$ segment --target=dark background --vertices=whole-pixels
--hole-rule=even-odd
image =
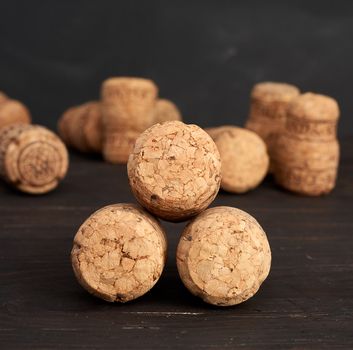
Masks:
[[[35,122],[54,128],[58,117],[67,107],[98,97],[101,80],[113,75],[129,75],[149,77],[155,80],[160,88],[160,94],[175,101],[181,109],[187,122],[194,122],[206,126],[228,123],[242,124],[247,116],[249,93],[252,85],[258,81],[269,80],[289,82],[297,85],[304,91],[312,91],[334,96],[340,103],[342,114],[340,134],[353,133],[353,106],[351,102],[353,75],[353,1],[146,1],[90,0],[78,1],[0,0],[0,88],[13,97],[24,101],[31,109]]]

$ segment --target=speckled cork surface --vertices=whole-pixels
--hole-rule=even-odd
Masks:
[[[260,137],[252,131],[233,126],[223,126],[216,128],[206,129],[215,142],[220,154],[222,165],[222,172],[221,188],[227,191],[235,193],[243,193],[255,188],[262,182],[267,173],[269,165],[269,157],[267,153],[266,145]]]
[[[105,300],[112,302],[125,302],[140,297],[151,289],[158,280],[163,270],[166,261],[167,243],[164,231],[154,218],[133,204],[116,204],[107,206],[93,213],[80,227],[75,237],[71,254],[72,265],[76,276],[80,284],[90,293]]]
[[[137,140],[132,154],[130,155],[127,168],[131,189],[136,198],[143,206],[156,215],[166,220],[175,221],[184,220],[197,214],[206,208],[213,201],[219,190],[221,178],[220,174],[221,170],[220,156],[216,146],[212,139],[206,132],[196,125],[186,125],[178,120],[155,125],[143,132]]]
[[[273,156],[273,169],[276,181],[280,185],[289,190],[302,194],[315,196],[329,193],[335,186],[339,160],[339,144],[336,138],[337,121],[339,116],[339,108],[337,102],[333,99],[327,96],[310,93],[305,93],[294,100],[288,107],[287,119],[284,133],[278,138]]]
[[[8,125],[20,123],[31,123],[31,117],[30,113],[28,109],[24,104],[19,101],[8,98],[5,94],[0,94],[0,129]]]
[[[182,117],[180,112],[176,105],[171,101],[167,99],[158,99],[155,104],[154,113],[154,123],[160,123],[168,121],[178,120],[181,121]]]
[[[68,168],[68,154],[65,146],[57,136],[46,128],[38,126],[22,124],[13,124],[1,129],[0,134],[0,172],[4,180],[5,180],[18,189],[24,192],[36,194],[46,193],[54,189],[65,176]]]
[[[271,264],[271,250],[265,232],[253,217],[241,210],[229,207],[215,207],[205,211],[198,216],[187,226],[183,232],[177,248],[177,266],[181,279],[190,292],[199,297],[208,303],[221,306],[228,306],[238,304],[252,297],[258,290],[269,273]]]

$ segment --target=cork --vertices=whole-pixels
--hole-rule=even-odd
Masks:
[[[153,287],[161,276],[166,261],[167,243],[165,233],[157,221],[143,210],[132,204],[115,204],[104,207],[92,214],[81,226],[75,236],[71,256],[72,266],[78,282],[90,293],[109,302],[126,302],[137,298],[143,295]]]
[[[31,118],[30,113],[28,109],[24,104],[19,101],[8,98],[4,95],[0,96],[0,129],[8,125],[20,123],[31,123]]]
[[[307,195],[316,196],[328,193],[335,187],[339,160],[339,144],[336,137],[337,122],[339,117],[339,108],[337,102],[332,98],[327,96],[311,93],[305,93],[298,97],[289,105],[287,113],[287,119],[285,127],[285,132],[278,138],[274,154],[273,167],[276,182],[286,189],[300,194]]]
[[[235,208],[222,206],[208,209],[195,218],[184,230],[180,239],[177,249],[177,266],[181,279],[188,290],[208,303],[220,306],[229,306],[241,303],[249,299],[257,292],[269,273],[271,264],[271,250],[265,233],[257,221],[250,214]]]
[[[212,129],[208,131],[213,138],[220,154],[222,165],[222,173],[221,187],[223,190],[234,193],[244,193],[257,187],[263,180],[267,173],[269,165],[269,157],[267,151],[266,145],[262,139],[255,133],[249,130],[233,126],[220,126],[222,127]]]
[[[185,220],[203,211],[213,200],[218,192],[221,179],[221,163],[219,153],[215,144],[209,135],[198,126],[185,124],[179,121],[172,121],[152,126],[140,135],[130,156],[127,167],[130,186],[137,200],[149,211],[163,219],[171,221],[180,221]]]
[[[103,139],[101,104],[97,101],[92,101],[70,108],[64,112],[58,123],[58,131],[60,136],[66,145],[82,152],[90,153],[97,153],[101,152]]]
[[[286,110],[290,102],[294,99],[299,96],[300,92],[296,86],[284,83],[270,82],[262,82],[255,85],[251,92],[249,117],[245,125],[246,128],[255,132],[264,140],[268,148],[268,150],[271,158],[272,152],[277,135],[281,134],[284,129],[286,118]]]
[[[8,96],[4,93],[1,91],[0,92],[0,104],[8,99]]]
[[[39,126],[23,124],[14,124],[0,129],[0,174],[3,179],[16,188],[21,191],[34,194],[39,194],[48,192],[54,189],[65,176],[68,168],[68,154],[65,146],[57,136],[46,128]]]
[[[118,150],[111,149],[115,142],[110,141],[113,139],[112,134],[120,133],[120,141],[122,136],[127,130],[132,130],[140,133],[150,126],[154,124],[154,112],[156,100],[158,92],[157,86],[150,80],[141,78],[123,77],[116,77],[105,80],[102,85],[101,92],[103,120],[104,136],[104,142],[109,142],[109,146],[103,145],[103,153],[104,157],[108,162],[115,163],[119,163],[121,158]],[[130,142],[129,140],[116,142],[117,146],[121,142],[126,144]],[[113,158],[116,153],[117,158]]]
[[[182,117],[180,112],[176,105],[171,101],[166,99],[158,99],[156,102],[154,112],[154,123],[160,123],[168,121],[178,120],[181,121]]]

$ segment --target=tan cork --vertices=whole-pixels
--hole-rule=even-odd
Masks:
[[[328,193],[335,187],[339,158],[339,144],[336,138],[337,123],[339,115],[339,108],[337,102],[333,99],[327,96],[310,93],[305,93],[294,100],[288,108],[285,132],[277,139],[273,162],[275,179],[282,186],[287,189],[301,194],[315,196]]]
[[[166,99],[158,99],[156,102],[154,112],[154,124],[156,123],[160,123],[168,121],[178,120],[181,121],[182,117],[180,112],[176,105],[171,101]]]
[[[145,294],[155,285],[162,273],[166,261],[167,245],[165,233],[157,221],[143,210],[132,204],[117,204],[107,206],[93,213],[81,226],[75,236],[71,256],[73,269],[79,283],[90,293],[109,302],[126,302],[137,298]]]
[[[31,117],[30,113],[28,109],[24,104],[19,101],[7,98],[5,94],[4,96],[0,97],[0,129],[8,125],[20,123],[31,123]]]
[[[34,194],[39,194],[48,192],[54,189],[65,176],[68,168],[68,154],[65,146],[57,136],[46,128],[39,126],[23,124],[12,124],[0,130],[0,173],[3,179],[21,191]]]
[[[9,99],[8,97],[4,92],[0,91],[0,104]]]
[[[177,265],[180,277],[188,290],[208,303],[220,306],[229,306],[241,303],[252,297],[258,290],[269,273],[271,264],[271,250],[265,232],[254,218],[244,211],[234,208],[222,206],[209,209],[200,214],[187,226],[183,232],[177,248]]]
[[[223,126],[206,130],[214,140],[221,156],[222,168],[221,175],[222,173],[221,188],[224,190],[235,193],[243,193],[255,188],[262,182],[267,173],[269,165],[269,157],[267,153],[266,145],[260,137],[252,131],[233,126]]]
[[[219,153],[215,144],[209,135],[198,126],[185,124],[179,121],[172,121],[160,124],[156,124],[141,134],[137,140],[133,152],[129,157],[128,166],[128,173],[131,189],[136,198],[143,206],[154,214],[166,220],[175,221],[185,220],[206,209],[218,193],[221,179],[221,165]]]
[[[113,139],[111,134],[119,133],[121,134],[127,130],[132,130],[136,132],[142,132],[147,128],[154,124],[154,113],[155,105],[158,93],[158,89],[154,82],[148,79],[127,77],[117,77],[105,80],[102,85],[101,92],[104,136],[104,141]],[[121,162],[118,150],[113,152],[111,149],[113,143],[110,140],[110,149],[109,153],[104,152],[109,148],[105,146],[103,148],[103,155],[108,162],[115,163]],[[117,160],[111,155],[117,154]],[[123,143],[128,143],[128,140]]]
[[[99,153],[102,149],[103,138],[101,106],[100,102],[95,101],[91,101],[81,105],[69,108],[64,113],[58,122],[58,131],[60,136],[67,145],[79,151],[88,153],[91,152]]]

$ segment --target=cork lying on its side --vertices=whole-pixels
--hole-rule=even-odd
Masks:
[[[78,106],[72,107],[65,111],[58,123],[58,131],[60,136],[67,145],[76,149],[82,152],[101,152],[102,148],[103,135],[102,126],[102,121],[101,104],[97,101],[91,101]]]
[[[269,163],[269,157],[267,153],[266,144],[258,135],[251,131],[241,128],[233,126],[222,126],[218,128],[206,129],[206,130],[214,140],[220,154],[222,165],[222,172],[221,188],[227,191],[235,193],[244,193],[258,186],[267,174]]]
[[[155,125],[143,132],[136,141],[135,147],[128,160],[128,173],[131,189],[137,199],[143,206],[154,214],[166,220],[175,221],[181,221],[193,216],[204,210],[213,200],[218,192],[221,179],[220,175],[221,165],[219,153],[215,144],[209,135],[196,125],[187,125],[177,120]]]
[[[107,142],[109,145],[104,144],[103,151],[104,158],[109,162],[114,163],[119,163],[123,159],[128,158],[129,153],[123,154],[119,147],[120,144],[129,144],[131,140],[122,140],[125,131],[129,130],[139,134],[154,123],[154,111],[158,90],[153,81],[141,78],[124,77],[108,78],[103,82],[101,92],[103,120],[104,143]],[[114,138],[113,134],[119,134],[119,142],[111,142]]]
[[[330,192],[335,187],[339,158],[339,146],[336,136],[337,123],[339,116],[339,108],[337,102],[333,99],[327,96],[310,93],[305,93],[294,100],[288,108],[285,132],[278,138],[273,158],[273,170],[277,183],[289,190],[302,194],[316,196]]]
[[[0,173],[2,178],[18,189],[24,192],[36,194],[45,193],[54,189],[66,174],[68,167],[68,154],[65,146],[57,136],[46,128],[38,126],[23,124],[14,124],[0,129]]]
[[[20,123],[25,123],[27,124],[31,123],[31,118],[30,113],[28,109],[24,104],[19,101],[8,98],[5,94],[0,93],[0,129],[8,125]]]
[[[166,99],[158,99],[156,102],[154,112],[154,124],[169,121],[177,120],[181,121],[182,117],[180,112],[176,105],[171,101]]]
[[[181,279],[190,292],[199,297],[208,303],[221,306],[228,306],[238,304],[245,301],[254,295],[269,274],[271,262],[271,250],[265,232],[254,218],[245,212],[235,208],[227,207],[215,207],[205,211],[195,218],[184,230],[177,248],[177,266]]]
[[[71,259],[74,272],[80,284],[89,292],[98,297],[111,302],[125,302],[138,298],[150,290],[158,280],[161,275],[166,261],[167,243],[164,231],[154,218],[134,205],[130,204],[117,204],[107,206],[95,212],[81,225],[75,237],[71,254]]]

